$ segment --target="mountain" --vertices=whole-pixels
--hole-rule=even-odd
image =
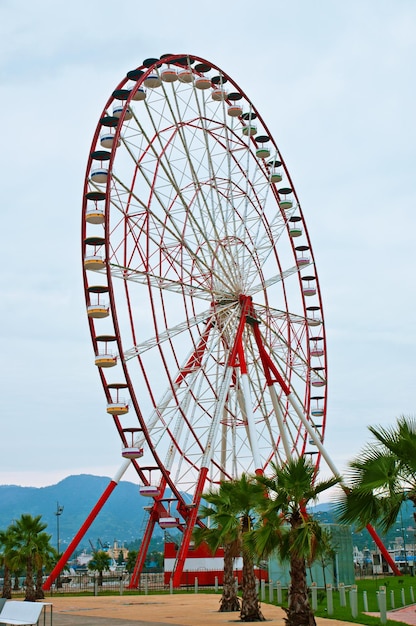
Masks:
[[[57,506],[63,506],[63,511],[59,518],[60,547],[62,552],[79,530],[109,483],[111,478],[82,474],[68,477],[54,485],[40,488],[9,485],[0,485],[0,529],[6,529],[12,521],[24,513],[34,516],[41,515],[43,522],[47,524],[47,531],[52,537],[51,544],[57,547]],[[138,485],[127,481],[121,481],[114,490],[79,544],[79,549],[94,547],[99,546],[99,542],[112,544],[114,540],[126,544],[142,538],[147,517],[144,507],[150,505],[152,500],[140,495]],[[415,536],[413,513],[414,509],[411,502],[405,502],[395,524],[385,538],[387,544],[392,543],[398,535]],[[329,503],[323,503],[311,508],[311,512],[323,523],[336,523],[333,505]],[[370,537],[367,532],[354,532],[354,545],[368,545]],[[156,524],[154,538],[163,538],[163,531]]]
[[[52,535],[51,544],[57,547],[58,524],[57,505],[64,507],[59,519],[59,534],[61,551],[63,551],[76,534],[110,482],[110,478],[83,474],[70,476],[54,485],[39,488],[10,485],[0,485],[0,529],[4,529],[24,512],[33,516],[41,515],[43,522],[47,524],[47,532]],[[138,485],[127,481],[121,481],[114,490],[90,527],[80,544],[80,548],[89,548],[91,540],[95,548],[99,539],[103,543],[117,541],[127,543],[142,536],[147,515],[143,507],[150,504],[150,500],[140,495]],[[157,531],[161,534],[161,530],[157,526]]]

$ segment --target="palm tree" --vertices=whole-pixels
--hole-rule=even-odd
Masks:
[[[267,557],[276,551],[282,561],[289,561],[290,571],[289,605],[285,610],[287,615],[285,621],[288,626],[315,626],[316,622],[309,603],[306,570],[307,566],[317,558],[324,545],[324,532],[318,521],[314,520],[306,511],[308,504],[316,501],[319,495],[324,491],[340,482],[340,477],[334,477],[328,480],[318,482],[315,468],[305,456],[288,460],[282,468],[272,464],[274,475],[271,477],[257,476],[257,481],[266,488],[267,496],[261,502],[263,523],[250,534],[249,541],[253,551],[257,552],[261,557]]]
[[[0,563],[3,568],[3,586],[2,597],[9,599],[12,597],[12,574],[11,563],[15,557],[15,553],[13,539],[13,534],[10,528],[0,531]]]
[[[211,515],[218,530],[218,538],[212,540],[212,547],[223,544],[227,555],[227,574],[224,571],[224,579],[227,575],[227,591],[230,596],[230,602],[233,603],[231,587],[232,565],[232,560],[237,553],[242,555],[243,561],[242,584],[242,599],[240,613],[240,621],[264,621],[265,619],[261,611],[256,586],[256,580],[254,570],[254,560],[251,552],[246,546],[245,537],[252,529],[257,519],[255,508],[259,499],[263,497],[263,489],[255,479],[242,475],[240,479],[222,482],[217,495],[210,492],[202,497],[213,504],[213,511]]]
[[[238,530],[235,526],[235,516],[229,514],[230,503],[227,483],[222,482],[218,492],[211,491],[203,495],[204,500],[212,506],[203,505],[200,509],[200,515],[201,519],[209,518],[209,527],[198,527],[194,529],[193,538],[197,546],[206,543],[213,554],[223,545],[224,549],[223,589],[220,604],[219,612],[229,612],[240,611],[240,604],[236,587],[233,569],[234,559],[241,554],[241,546]]]
[[[372,426],[368,427],[374,439],[366,445],[358,457],[350,462],[347,476],[348,484],[343,494],[339,498],[337,505],[337,513],[341,523],[355,523],[357,530],[372,524],[377,524],[385,534],[393,526],[404,502],[411,501],[416,508],[416,421],[413,417],[400,416],[393,427]],[[399,573],[394,563],[389,561],[389,554],[384,554],[395,574]],[[412,513],[416,520],[416,512]]]
[[[44,599],[44,592],[42,587],[43,583],[43,578],[44,568],[52,568],[56,563],[59,556],[57,552],[50,542],[51,538],[49,534],[43,532],[38,535],[36,543],[37,545],[37,551],[34,555],[34,566],[36,573],[36,578],[35,593],[36,599]]]
[[[88,569],[93,571],[97,571],[99,575],[98,578],[98,585],[102,587],[103,581],[103,571],[107,571],[110,569],[111,559],[107,552],[103,550],[95,550],[92,554],[92,558],[88,564]]]
[[[21,568],[26,570],[25,587],[25,601],[35,601],[37,596],[35,586],[35,582],[34,573],[43,566],[46,552],[51,553],[53,550],[49,542],[52,537],[43,532],[46,529],[47,525],[41,521],[41,516],[32,517],[30,514],[22,514],[20,518],[11,524],[10,528],[12,532],[15,553],[11,561],[11,566],[15,569]]]
[[[364,528],[367,524],[378,523],[384,532],[388,531],[395,522],[403,502],[409,499],[416,508],[416,419],[402,416],[397,419],[395,427],[386,428],[369,426],[369,430],[375,439],[366,445],[358,457],[349,463],[349,470],[346,475],[347,489],[339,498],[337,505],[337,511],[340,521],[346,523],[355,523],[358,529]]]

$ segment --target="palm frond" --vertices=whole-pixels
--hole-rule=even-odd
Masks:
[[[367,493],[363,492],[358,489],[352,489],[346,493],[343,493],[339,500],[335,504],[335,514],[341,524],[356,524],[359,531],[370,523],[376,523],[380,518],[382,514],[382,510],[379,498],[375,497],[371,492]]]

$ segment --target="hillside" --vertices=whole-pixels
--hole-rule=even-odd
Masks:
[[[0,485],[0,529],[4,529],[23,513],[42,516],[42,520],[48,525],[47,530],[52,536],[52,545],[57,546],[57,503],[64,508],[59,520],[60,547],[62,552],[75,535],[109,483],[109,478],[90,475],[77,475],[68,477],[54,485],[40,488],[9,485]],[[116,539],[121,542],[130,542],[143,534],[145,513],[143,507],[149,504],[149,500],[140,495],[137,484],[125,481],[120,481],[81,542],[79,547],[90,547],[89,539],[95,546],[99,538],[102,542],[112,542]]]
[[[76,534],[109,483],[110,478],[83,474],[70,476],[54,485],[40,488],[9,485],[0,485],[0,529],[4,529],[23,513],[42,516],[42,520],[47,524],[47,531],[52,537],[52,545],[57,546],[57,503],[64,508],[59,520],[61,552]],[[117,541],[126,544],[142,538],[147,514],[142,508],[152,503],[149,499],[140,495],[138,485],[127,481],[121,481],[115,489],[80,543],[79,548],[91,548],[90,541],[96,547],[99,539],[102,543]],[[411,502],[406,502],[403,506],[398,520],[384,540],[388,544],[393,543],[396,538],[405,534],[406,542],[413,542],[416,535],[414,528],[413,509]],[[330,503],[313,506],[312,511],[322,523],[332,523],[336,521]],[[372,543],[367,531],[353,533],[353,541],[360,549]],[[156,524],[154,537],[163,537],[163,531]]]
[[[47,526],[47,532],[52,535],[52,544],[57,547],[57,503],[65,508],[59,518],[59,530],[61,551],[62,552],[78,531],[108,484],[110,478],[81,474],[68,477],[54,485],[39,488],[10,485],[0,485],[0,529],[4,529],[24,512],[33,516],[40,515]],[[115,489],[80,543],[80,548],[90,548],[90,540],[95,547],[98,541],[112,543],[115,539],[120,542],[129,543],[142,537],[147,516],[143,508],[152,502],[140,495],[138,485],[122,480]],[[328,521],[328,505],[319,505],[323,521]],[[163,536],[161,529],[156,525],[155,535]]]

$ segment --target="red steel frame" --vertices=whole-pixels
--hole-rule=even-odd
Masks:
[[[247,373],[243,341],[244,328],[248,323],[247,318],[254,319],[254,323],[251,323],[267,381],[270,386],[275,382],[279,384],[286,395],[289,396],[290,390],[274,365],[267,351],[264,346],[252,306],[252,297],[241,296],[241,316],[233,347],[228,362],[228,367],[239,368],[242,374]],[[185,519],[185,526],[183,530],[183,538],[177,556],[176,566],[172,576],[172,583],[174,587],[180,587],[185,560],[187,556],[192,535],[198,516],[198,511],[208,472],[208,465],[201,467],[192,507],[182,507],[179,511]],[[95,506],[51,573],[43,587],[45,590],[49,590],[53,582],[59,574],[118,483],[119,479],[112,479]],[[163,496],[166,484],[163,478],[159,488],[160,494],[154,501],[129,586],[131,588],[137,588],[155,525],[162,514],[167,513],[163,503]],[[368,525],[368,530],[392,570],[396,575],[400,575],[400,571],[372,526]],[[182,372],[182,380],[191,370],[191,364],[200,362],[206,342],[204,340],[197,348]],[[262,473],[262,469],[258,468],[255,473]]]

